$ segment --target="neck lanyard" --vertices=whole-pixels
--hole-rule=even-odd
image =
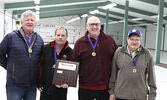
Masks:
[[[129,49],[131,59],[132,58],[133,60],[133,64],[135,68],[136,66],[136,64],[141,50],[141,46],[140,45],[139,49],[136,60],[134,61],[134,59],[132,57],[132,54],[130,48]]]
[[[94,46],[90,38],[90,37],[89,33],[88,35],[89,43],[90,41],[92,48],[93,46],[93,50],[94,52],[96,47],[98,40],[99,42],[100,34],[98,37],[95,43],[95,44]]]
[[[54,45],[54,52],[55,64],[57,60],[57,56],[56,47],[56,42]],[[63,47],[60,52],[59,54],[61,54],[62,50],[63,52],[64,47]]]
[[[33,34],[32,36],[30,40],[30,42],[26,34],[23,29],[22,27],[22,29],[23,31],[26,39],[27,41],[28,47],[29,45],[29,48],[32,43],[33,39]]]
[[[31,40],[30,38],[30,42],[27,36],[22,27],[21,27],[24,33],[26,41],[27,41],[28,49],[29,54],[33,53],[32,52],[32,48],[31,44],[32,44],[34,34],[33,36],[32,34]]]

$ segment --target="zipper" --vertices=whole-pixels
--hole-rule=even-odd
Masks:
[[[12,71],[12,78],[14,78],[14,73],[15,69],[14,66],[14,62],[13,64],[12,68],[13,66]]]
[[[31,60],[31,54],[29,52],[29,57]]]

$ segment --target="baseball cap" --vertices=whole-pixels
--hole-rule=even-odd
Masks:
[[[140,30],[133,28],[135,29],[129,30],[128,34],[128,38],[131,34],[136,34],[140,37],[142,37],[142,35],[140,31]]]

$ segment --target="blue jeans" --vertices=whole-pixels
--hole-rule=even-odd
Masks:
[[[26,86],[22,86],[16,85],[10,82],[7,82],[6,84],[6,88],[7,100],[36,100],[36,94],[37,90],[35,85],[33,86],[28,86],[30,87]]]

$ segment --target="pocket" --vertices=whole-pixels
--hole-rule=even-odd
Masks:
[[[14,62],[12,65],[12,77],[14,80],[14,75],[15,69]]]

